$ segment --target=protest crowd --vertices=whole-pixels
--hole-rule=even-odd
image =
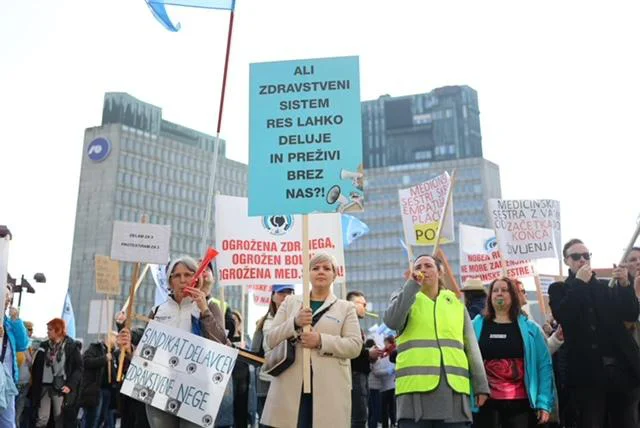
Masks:
[[[590,265],[591,253],[580,239],[572,239],[563,246],[563,259],[569,270],[566,279],[553,283],[548,290],[551,314],[547,323],[539,326],[527,312],[526,290],[517,278],[499,277],[486,284],[472,277],[463,284],[461,298],[444,286],[442,260],[432,255],[418,255],[404,282],[392,295],[383,319],[391,334],[386,336],[363,331],[359,323],[367,314],[366,294],[352,289],[342,300],[332,292],[337,268],[333,257],[319,251],[310,260],[310,306],[287,284],[273,285],[268,310],[258,322],[252,340],[242,335],[242,315],[212,296],[215,269],[212,261],[203,266],[189,256],[176,257],[166,266],[170,292],[166,302],[150,309],[147,318],[265,359],[263,364],[239,356],[223,395],[217,417],[210,425],[218,427],[467,427],[587,427],[630,428],[639,426],[640,394],[639,312],[640,288],[640,248],[632,247],[625,263],[612,269],[612,283],[597,278]],[[9,288],[5,295],[5,316],[2,328],[4,374],[0,388],[0,427],[190,427],[201,426],[120,393],[122,382],[116,379],[121,360],[125,374],[145,329],[126,327],[126,313],[120,312],[115,321],[118,329],[104,336],[104,340],[84,346],[67,335],[64,320],[56,318],[47,323],[47,339],[32,338],[33,324],[20,319]],[[311,351],[311,393],[303,392],[303,348]],[[286,348],[296,356],[291,360],[268,356]]]

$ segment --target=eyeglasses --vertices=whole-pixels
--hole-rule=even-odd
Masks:
[[[591,253],[587,252],[585,253],[577,253],[569,254],[567,257],[571,258],[574,261],[578,261],[581,259],[579,258],[583,258],[588,261],[589,261],[591,257]]]

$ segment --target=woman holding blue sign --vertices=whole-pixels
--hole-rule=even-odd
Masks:
[[[212,277],[205,271],[202,277],[198,279],[198,287],[192,287],[191,284],[198,269],[198,264],[194,259],[188,256],[183,256],[170,261],[166,272],[169,279],[170,294],[168,300],[152,309],[149,318],[159,322],[200,336],[226,345],[227,341],[222,325],[222,314],[217,305],[208,303],[206,294],[203,290],[205,282],[212,281]],[[146,412],[149,424],[153,428],[194,428],[198,425],[146,404]],[[132,351],[131,344],[137,344],[142,334],[141,330],[134,330],[133,335],[126,329],[122,329],[118,336],[118,344]]]
[[[408,279],[402,288],[392,296],[390,305],[383,320],[387,326],[400,332],[397,338],[396,378],[397,416],[399,428],[446,427],[467,427],[472,418],[470,394],[476,394],[480,406],[488,398],[489,389],[482,358],[467,310],[454,293],[443,287],[441,261],[427,254],[416,258]]]
[[[351,414],[351,386],[350,359],[359,355],[362,348],[362,339],[356,311],[352,303],[337,298],[330,289],[336,277],[336,260],[326,253],[318,253],[310,260],[311,308],[303,308],[303,296],[289,295],[281,305],[269,330],[264,333],[268,348],[273,349],[287,340],[295,340],[295,359],[291,365],[272,379],[261,421],[266,426],[282,428],[341,427],[350,426]],[[311,349],[312,380],[311,384],[312,394],[303,394],[303,348]],[[311,331],[307,333],[302,332],[302,327],[312,325]]]

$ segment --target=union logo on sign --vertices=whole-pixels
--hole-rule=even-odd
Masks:
[[[111,144],[109,140],[103,137],[98,137],[91,141],[87,148],[87,154],[90,159],[94,162],[99,162],[103,161],[107,158],[110,153],[111,148]]]
[[[269,233],[273,235],[280,236],[285,234],[292,228],[294,221],[293,216],[289,215],[274,215],[270,216],[263,216],[262,220],[262,224],[265,229],[269,231]]]
[[[496,237],[492,237],[485,241],[484,247],[486,252],[489,253],[493,252],[496,249],[497,243]]]

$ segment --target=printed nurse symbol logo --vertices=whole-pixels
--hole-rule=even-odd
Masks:
[[[215,373],[212,378],[212,380],[214,384],[218,384],[222,382],[224,379],[224,377],[222,373]]]
[[[144,344],[140,353],[141,358],[145,359],[150,361],[154,359],[156,351],[156,348],[147,344]]]
[[[262,224],[265,229],[271,234],[277,236],[285,235],[293,226],[294,223],[293,216],[289,215],[274,215],[270,216],[263,216],[262,220]]]
[[[497,242],[496,237],[492,237],[485,241],[484,248],[487,253],[491,253],[491,252],[495,251],[495,250],[497,246]]]
[[[181,402],[177,400],[173,399],[169,399],[166,403],[165,408],[165,412],[175,415],[179,412],[181,406]]]
[[[176,356],[172,356],[169,360],[168,364],[169,364],[170,367],[175,368],[179,363],[179,358]]]
[[[91,141],[87,147],[87,156],[94,162],[101,162],[105,160],[109,155],[111,150],[111,144],[109,140],[103,137],[98,137]]]

